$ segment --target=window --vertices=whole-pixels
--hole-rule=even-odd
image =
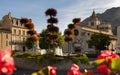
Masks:
[[[14,23],[13,19],[12,21],[12,25]]]
[[[76,37],[79,33],[79,32],[76,28],[74,31],[74,35],[76,35]]]
[[[88,37],[90,34],[91,33],[88,33]]]
[[[9,41],[9,45],[12,45],[12,43],[13,42]]]
[[[8,39],[8,33],[6,33],[6,39]]]
[[[94,22],[91,22],[91,26],[94,26]]]
[[[14,29],[14,34],[16,34],[16,29]]]
[[[21,35],[21,30],[19,30],[19,35]]]
[[[23,31],[23,35],[25,35],[25,31]]]
[[[16,19],[16,25],[18,25],[18,21]]]
[[[23,42],[25,42],[25,38],[23,38]]]
[[[99,29],[98,25],[97,28],[98,29]]]
[[[6,40],[6,46],[10,45],[9,44],[8,40],[7,42]]]
[[[21,37],[21,41],[23,41],[23,37]]]

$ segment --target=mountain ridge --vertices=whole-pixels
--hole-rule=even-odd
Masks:
[[[100,20],[102,22],[110,23],[112,27],[113,34],[116,35],[117,35],[117,26],[120,25],[120,7],[112,7],[114,8],[107,9],[105,12],[96,14],[97,16]],[[91,15],[85,19],[81,22],[81,25],[87,25],[88,22]]]

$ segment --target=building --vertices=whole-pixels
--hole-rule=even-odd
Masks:
[[[110,36],[111,40],[112,39],[110,44],[108,48],[111,49],[116,49],[116,40],[117,42],[116,36],[113,35],[111,25],[112,24],[101,22],[95,13],[95,11],[93,11],[93,12],[89,19],[88,24],[83,26],[84,25],[80,25],[76,28],[78,31],[78,35],[76,36],[74,36],[74,42],[72,42],[72,48],[71,46],[72,50],[73,53],[77,51],[82,52],[83,52],[83,53],[87,51],[91,51],[91,52],[96,50],[93,48],[89,48],[87,42],[87,40],[89,40],[92,34],[95,33],[102,33]],[[68,43],[65,42],[63,47],[63,51],[67,52],[68,50]]]
[[[19,50],[24,51],[28,48],[25,47],[25,41],[28,35],[27,36],[27,31],[30,29],[27,29],[24,25],[20,23],[20,19],[19,18],[15,18],[11,16],[11,13],[6,14],[8,15],[3,16],[1,21],[0,22],[0,49],[4,49],[8,47],[9,47],[13,50]]]
[[[117,28],[117,50],[119,54],[120,52],[120,25],[118,25]]]

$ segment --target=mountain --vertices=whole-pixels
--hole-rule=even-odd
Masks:
[[[120,25],[120,7],[115,7],[113,8],[107,9],[104,13],[98,14],[96,14],[98,18],[99,18],[101,22],[104,22],[111,23],[112,27],[112,30],[115,36],[117,33],[117,26]],[[82,21],[81,25],[86,25],[88,23],[89,17],[87,18],[86,19]]]

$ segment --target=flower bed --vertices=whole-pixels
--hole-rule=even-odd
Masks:
[[[15,61],[15,64],[17,67],[26,68],[26,69],[34,69],[34,70],[38,70],[39,69],[39,71],[32,73],[32,75],[56,75],[56,69],[59,69],[59,70],[67,70],[67,73],[68,75],[119,75],[119,72],[120,72],[120,58],[119,55],[115,54],[115,53],[112,53],[112,51],[111,50],[102,50],[100,55],[97,56],[96,60],[92,63],[92,66],[87,66],[85,64],[82,64],[85,63],[86,61],[85,59],[86,57],[84,57],[84,55],[82,55],[82,56],[80,55],[81,56],[77,55],[77,56],[68,56],[68,57],[62,57],[62,58],[61,57],[57,57],[53,55],[50,55],[50,56],[49,55],[45,55],[45,56],[44,55],[41,57],[41,56],[37,55],[37,57],[36,56],[32,55],[32,57],[34,57],[34,58],[32,58],[29,56],[29,54],[26,54],[21,57],[19,54],[17,58],[14,58]],[[11,75],[15,69],[15,67],[14,67],[14,62],[12,56],[11,56],[11,50],[10,49],[8,49],[4,51],[0,50],[0,75],[2,74],[2,75]],[[40,63],[38,63],[38,60],[36,61],[36,59],[34,59],[34,58],[41,59],[39,60],[40,61]],[[81,72],[80,70],[82,69],[82,70],[85,70]],[[25,58],[25,57],[29,57],[29,58]],[[50,59],[48,60],[48,58]],[[41,62],[40,60],[42,60]],[[78,60],[80,60],[79,62]],[[83,60],[84,62],[82,62]],[[93,70],[94,67],[94,70]],[[53,63],[53,62],[55,62]],[[49,66],[49,65],[51,65]],[[82,56],[83,56],[83,57]],[[52,62],[52,63],[51,62]]]

